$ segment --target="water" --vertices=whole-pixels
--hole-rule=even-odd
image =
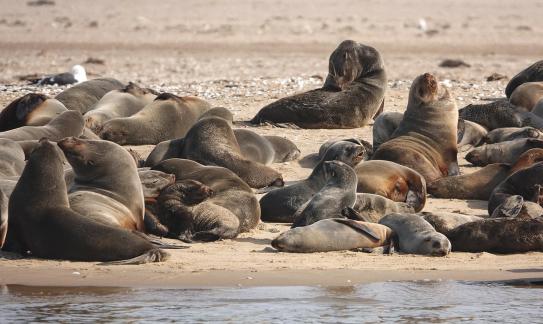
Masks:
[[[384,282],[345,287],[308,287],[300,286],[278,287],[228,288],[196,289],[146,289],[79,287],[72,288],[56,287],[36,287],[12,285],[0,286],[0,323],[25,322],[171,322],[281,323],[285,322],[308,323],[322,322],[335,323],[389,322],[428,323],[484,322],[535,323],[543,321],[543,291],[540,286],[515,286],[498,283],[476,283],[452,281],[423,282]]]

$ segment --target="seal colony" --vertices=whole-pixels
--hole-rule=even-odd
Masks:
[[[536,111],[543,96],[541,61],[531,66],[509,81],[506,98],[484,105],[470,105],[458,110],[453,94],[431,72],[418,75],[411,85],[407,107],[403,113],[385,111],[386,72],[380,53],[373,47],[349,40],[340,43],[330,56],[328,75],[322,88],[281,99],[262,108],[250,123],[292,124],[305,128],[353,128],[365,126],[373,120],[373,146],[358,137],[355,130],[344,139],[330,138],[304,160],[316,160],[307,179],[285,183],[279,164],[295,163],[301,154],[295,139],[260,135],[258,127],[235,123],[232,112],[197,97],[158,92],[133,83],[125,84],[109,77],[81,82],[52,98],[33,92],[14,100],[0,114],[0,243],[1,249],[36,258],[128,264],[160,262],[169,259],[165,249],[191,246],[164,244],[162,236],[188,243],[236,239],[240,233],[250,233],[262,222],[292,223],[291,229],[279,234],[270,244],[278,251],[304,253],[350,250],[378,253],[405,253],[440,257],[456,251],[507,253],[543,251],[543,138],[543,121]],[[428,193],[435,197],[489,201],[486,215],[470,216],[459,213],[425,213]],[[466,160],[484,168],[464,175],[458,171],[458,149],[468,149]],[[150,155],[143,157],[121,145],[153,145]]]

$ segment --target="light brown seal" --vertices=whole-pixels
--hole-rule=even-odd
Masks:
[[[58,100],[68,109],[78,111],[82,114],[84,114],[90,110],[92,106],[98,102],[107,92],[114,90],[123,88],[124,84],[117,80],[112,78],[99,78],[87,81],[86,81],[73,86],[63,91],[54,98]]]
[[[63,138],[71,136],[78,136],[83,133],[84,123],[82,115],[76,111],[65,111],[45,125],[43,126],[24,126],[14,129],[2,132],[0,132],[0,138],[7,138],[15,141],[38,140],[45,137],[52,141],[57,141]]]
[[[457,151],[457,136],[458,112],[455,101],[447,90],[439,85],[437,79],[429,73],[425,73],[414,80],[410,91],[408,105],[402,121],[390,140],[382,144],[375,152],[371,159],[380,160],[388,160],[412,168],[421,174],[428,183],[445,176],[458,174]]]
[[[284,98],[263,107],[250,122],[254,124],[259,124],[264,122],[285,123],[292,123],[303,128],[355,128],[365,126],[382,111],[384,102],[384,95],[387,83],[386,75],[383,62],[379,53],[375,48],[350,40],[346,40],[339,44],[338,48],[331,54],[329,61],[329,73],[322,88]]]
[[[380,195],[365,193],[358,193],[356,196],[356,202],[353,209],[366,221],[377,223],[383,217],[391,213],[415,213],[415,209],[406,203],[393,201]]]
[[[543,99],[543,82],[526,82],[517,87],[510,96],[509,101],[514,105],[522,108],[528,111],[532,111],[533,109],[540,100]]]
[[[121,145],[140,145],[157,144],[163,141],[184,137],[188,131],[200,117],[204,112],[211,108],[210,104],[203,100],[195,97],[179,97],[169,93],[161,93],[154,101],[132,116],[112,119],[104,123],[99,135],[103,139],[111,141]]]
[[[286,162],[294,160],[298,158],[300,154],[300,151],[296,145],[288,139],[278,136],[262,136],[250,130],[244,129],[234,129],[233,131],[240,148],[241,153],[246,159],[266,165],[273,163]]]
[[[23,150],[17,143],[13,141],[8,139],[0,138],[0,177],[20,176],[24,168],[25,164],[25,154]]]
[[[471,222],[478,221],[484,219],[481,217],[454,213],[442,212],[422,212],[421,217],[423,218],[434,227],[436,231],[445,235],[448,236],[448,233],[457,227],[463,224]]]
[[[55,118],[68,109],[59,101],[48,97],[42,94],[30,93],[18,98],[12,102],[0,112],[0,132],[2,132],[24,126],[41,126],[46,124],[51,120]]]

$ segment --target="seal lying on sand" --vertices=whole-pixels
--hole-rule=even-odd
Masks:
[[[252,131],[244,129],[234,129],[233,131],[237,142],[238,142],[241,154],[248,160],[266,165],[273,163],[286,162],[294,160],[298,158],[300,154],[300,151],[294,143],[287,139],[279,136],[262,136]]]
[[[439,85],[437,79],[428,72],[414,79],[410,92],[408,105],[402,121],[390,140],[380,145],[372,157],[373,160],[388,160],[408,167],[420,173],[426,181],[430,182],[445,176],[458,174],[457,151],[457,135],[458,113],[455,102],[447,90]]]
[[[521,127],[523,128],[515,127],[508,127],[491,130],[493,131],[488,132],[484,138],[484,142],[488,144],[493,144],[502,142],[511,141],[524,138],[528,138],[543,139],[543,133],[536,129],[532,127]]]
[[[428,222],[418,215],[412,214],[405,214],[393,213],[382,218],[378,223],[389,227],[398,236],[399,251],[405,253],[438,256],[446,256],[451,250],[451,244],[445,235],[437,232]]]
[[[204,166],[191,160],[169,159],[158,164],[152,169],[175,175],[177,181],[192,180],[212,189],[212,195],[208,198],[194,206],[190,206],[193,222],[188,232],[183,233],[183,240],[198,240],[209,241],[232,238],[236,237],[239,233],[248,231],[256,227],[260,219],[260,210],[257,199],[252,190],[247,184],[231,171],[225,168],[213,166]],[[173,200],[181,201],[181,197]],[[178,208],[187,208],[182,206]]]
[[[504,99],[485,104],[471,104],[459,110],[459,117],[465,120],[471,121],[483,126],[490,131],[498,128],[511,127],[523,127],[523,120],[516,111],[516,107],[511,104],[508,100]]]
[[[433,212],[422,212],[421,217],[423,218],[434,227],[436,231],[445,235],[448,236],[448,233],[457,227],[463,224],[471,222],[478,221],[483,219],[482,217],[452,213],[440,212],[437,213]]]
[[[0,177],[19,176],[22,172],[24,168],[25,164],[25,154],[22,148],[15,142],[11,140],[7,139],[0,138]]]
[[[451,242],[454,251],[470,252],[475,253],[481,252],[500,253],[522,253],[532,251],[543,251],[543,217],[532,219],[508,218],[486,219],[461,225],[450,231],[447,235]]]
[[[356,165],[365,158],[366,147],[350,142],[340,141],[330,146],[324,156],[314,169],[308,178],[284,188],[275,189],[269,192],[260,199],[260,205],[262,212],[262,220],[269,222],[283,222],[290,223],[294,221],[293,216],[295,212],[325,185],[326,181],[324,169],[324,162],[334,160],[340,161],[345,163],[352,167]]]
[[[383,62],[379,53],[376,49],[347,39],[341,43],[331,55],[329,61],[329,73],[322,88],[295,95],[281,99],[262,108],[250,123],[259,124],[264,122],[285,123],[292,123],[303,128],[355,128],[365,126],[382,111],[384,102],[384,95],[387,83],[386,75]]]
[[[131,82],[125,87],[118,90],[113,90],[107,93],[95,104],[91,108],[84,116],[86,127],[97,133],[102,129],[102,125],[107,121],[115,118],[128,117],[138,112],[145,106],[153,101],[156,97],[156,93],[148,89],[142,88]]]
[[[511,175],[519,170],[524,169],[538,162],[542,162],[543,160],[543,149],[537,148],[533,149],[531,149],[525,152],[521,155],[520,156],[512,166],[510,172]]]
[[[413,207],[417,212],[423,209],[426,201],[426,183],[423,177],[416,171],[396,163],[388,161],[374,160],[366,161],[355,166],[355,170],[358,179],[357,192],[362,193],[368,193],[380,195],[396,202],[404,202]]]
[[[406,203],[396,202],[382,196],[368,193],[358,193],[356,196],[356,202],[353,208],[364,220],[376,223],[383,217],[392,213],[415,213],[414,208]]]
[[[510,96],[509,101],[514,105],[522,108],[528,111],[532,111],[533,109],[540,100],[543,99],[543,82],[526,82],[516,88]]]
[[[530,66],[520,72],[511,79],[507,85],[505,91],[506,96],[509,98],[512,94],[515,89],[522,84],[528,82],[543,81],[543,60],[536,62]]]
[[[543,148],[543,140],[528,138],[527,138],[493,144],[487,144],[474,149],[467,154],[465,158],[467,161],[477,166],[483,166],[494,163],[514,163],[521,154],[533,148]]]
[[[488,132],[484,127],[476,123],[467,120],[459,119],[459,127],[462,123],[462,133],[459,128],[458,133],[457,145],[458,149],[462,149],[464,151],[476,146],[479,146],[483,141]]]
[[[168,254],[161,250],[156,248],[140,233],[106,225],[88,218],[74,211],[70,208],[64,176],[60,151],[51,143],[46,140],[42,140],[40,145],[32,154],[10,198],[9,209],[9,228],[7,240],[4,248],[9,251],[21,253],[28,251],[35,257],[51,259],[58,259],[78,261],[111,261],[124,260],[118,263],[131,264],[162,261],[168,259]]]
[[[183,137],[200,117],[205,112],[212,107],[204,100],[194,97],[179,97],[169,93],[162,93],[151,103],[135,114],[129,117],[117,118],[105,122],[99,135],[103,139],[111,141],[121,145],[138,145],[157,144],[163,141]]]
[[[348,250],[360,248],[372,248],[389,245],[393,234],[391,229],[383,225],[346,219],[324,219],[307,226],[299,227],[291,229],[281,234],[272,241],[271,245],[276,249],[283,252],[289,252],[306,253],[336,251]]]
[[[99,78],[80,83],[61,92],[54,98],[63,103],[67,109],[79,111],[82,114],[87,113],[93,105],[97,103],[107,92],[123,88],[125,86],[119,81],[112,78]]]
[[[42,94],[32,93],[23,96],[15,100],[0,112],[0,131],[2,132],[24,126],[41,126],[47,124],[48,122],[67,110],[67,108],[59,101],[48,97]]]
[[[291,228],[309,225],[323,219],[340,217],[343,209],[354,206],[356,199],[356,189],[357,179],[356,174],[352,168],[343,162],[337,161],[326,161],[323,165],[326,184],[306,203],[294,214],[294,221]]]
[[[6,138],[15,141],[38,140],[45,137],[52,141],[57,141],[63,138],[71,136],[78,136],[83,133],[84,125],[83,118],[79,112],[75,111],[66,111],[45,125],[43,126],[24,126],[14,129],[2,132],[0,132],[0,138]]]

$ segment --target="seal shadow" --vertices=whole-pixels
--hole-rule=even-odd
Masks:
[[[480,200],[466,200],[468,207],[472,208],[473,209],[481,209],[486,211],[488,208],[488,201]]]
[[[270,246],[271,244],[271,240],[269,239],[262,239],[247,237],[245,238],[236,238],[231,240],[233,241],[242,243],[244,242],[251,243],[259,245],[265,245]]]

